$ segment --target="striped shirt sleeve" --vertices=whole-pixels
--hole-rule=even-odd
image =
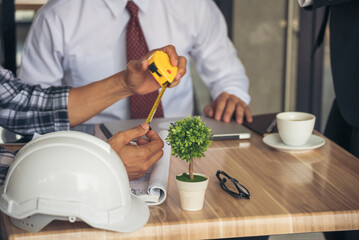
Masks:
[[[4,184],[4,181],[8,170],[11,163],[12,163],[15,154],[11,152],[6,149],[0,147],[0,186]]]
[[[67,107],[69,91],[70,87],[61,86],[59,87],[52,87],[44,89],[38,85],[32,86],[26,84],[15,78],[13,74],[0,66],[0,124],[1,126],[21,135],[31,135],[35,132],[42,134],[50,132],[70,129],[68,117]]]

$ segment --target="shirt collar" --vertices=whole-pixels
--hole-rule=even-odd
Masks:
[[[103,0],[114,16],[117,17],[125,10],[126,6],[128,0]],[[133,0],[134,3],[139,7],[139,11],[147,12],[148,8],[149,0]]]

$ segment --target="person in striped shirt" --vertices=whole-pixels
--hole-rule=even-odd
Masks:
[[[171,87],[178,85],[182,76],[186,73],[186,59],[177,55],[175,48],[169,45],[160,49],[153,50],[140,59],[129,62],[126,70],[113,75],[107,78],[82,87],[72,88],[65,86],[42,88],[38,85],[32,86],[25,84],[18,79],[9,71],[0,66],[0,126],[22,135],[33,135],[35,132],[41,134],[55,131],[68,130],[72,127],[82,123],[114,103],[125,97],[135,94],[146,94],[157,90],[160,86],[147,69],[148,65],[147,59],[154,51],[159,50],[166,52],[169,56],[172,65],[178,67],[178,72]],[[125,167],[131,165],[131,168],[126,168],[130,179],[138,178],[144,174],[146,170],[162,156],[163,141],[154,131],[150,129],[148,124],[144,123],[139,126],[116,135],[108,141],[119,156],[121,156]],[[0,185],[2,185],[9,167],[15,154],[1,147],[0,152]],[[148,140],[141,139],[139,145],[135,147],[130,144],[133,139],[144,135],[148,136]],[[134,154],[138,157],[136,163],[130,156]]]

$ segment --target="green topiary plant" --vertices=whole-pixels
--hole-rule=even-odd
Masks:
[[[191,117],[189,116],[184,119],[179,120],[171,124],[168,135],[166,139],[167,143],[171,145],[172,149],[172,155],[178,157],[183,160],[189,163],[189,174],[190,180],[194,180],[193,169],[193,160],[198,159],[205,156],[203,152],[206,152],[208,147],[211,143],[212,136],[211,131],[202,121],[199,116]]]

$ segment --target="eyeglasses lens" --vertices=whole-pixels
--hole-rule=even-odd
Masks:
[[[223,183],[226,188],[230,191],[235,192],[235,193],[238,192],[238,191],[234,183],[235,182],[233,182],[227,178],[225,177],[223,177],[223,181],[224,179]]]
[[[228,176],[223,172],[220,173],[216,173],[218,174],[217,177],[222,180],[220,180],[222,187],[228,191],[232,192],[233,193],[238,196],[246,197],[250,194],[247,189],[243,186],[235,179]],[[238,187],[240,191],[239,193],[237,187]],[[246,196],[243,196],[244,195]]]
[[[241,192],[242,192],[247,195],[249,195],[249,193],[247,189],[242,186],[243,185],[238,184],[239,189],[240,187]]]

